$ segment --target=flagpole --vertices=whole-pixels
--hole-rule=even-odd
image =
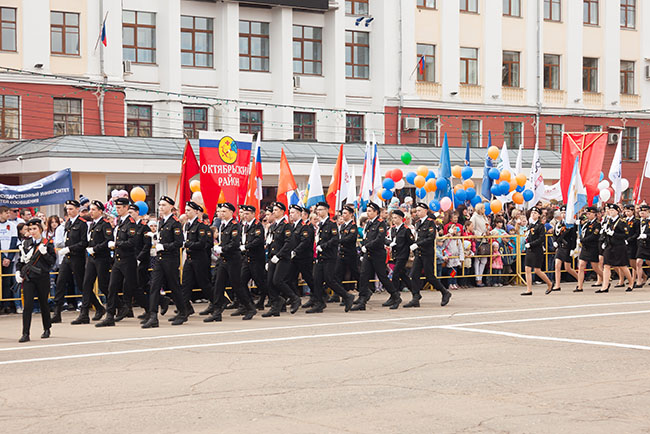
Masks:
[[[640,183],[639,188],[637,199],[637,202],[641,197],[641,193],[646,171],[648,164],[648,159],[650,156],[650,144],[649,142],[648,150],[646,154],[646,158],[644,164]]]

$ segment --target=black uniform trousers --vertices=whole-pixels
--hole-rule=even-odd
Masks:
[[[51,321],[49,312],[48,299],[50,287],[49,273],[36,279],[32,279],[23,282],[22,286],[24,302],[22,318],[23,326],[23,334],[29,335],[31,324],[34,305],[34,296],[38,297],[38,301],[41,313],[43,326],[44,330],[51,328]]]
[[[393,285],[398,292],[405,286],[411,291],[413,286],[412,282],[406,269],[406,265],[408,258],[402,259],[395,259],[392,277],[392,281]]]
[[[359,259],[356,255],[352,257],[338,257],[336,261],[335,272],[337,277],[342,281],[346,280],[346,273],[350,272],[349,273],[349,280],[355,283],[343,283],[342,286],[348,291],[353,291],[358,283],[360,274]]]
[[[97,279],[98,288],[105,297],[108,298],[108,290],[110,278],[110,257],[101,257],[97,258],[89,255],[86,259],[85,272],[82,287],[82,309],[88,310],[92,304],[97,309],[102,305],[94,291],[94,284]]]
[[[392,295],[397,292],[387,274],[387,270],[385,260],[385,254],[377,254],[373,255],[369,254],[365,254],[361,263],[361,267],[359,283],[358,287],[359,291],[359,299],[364,303],[368,301],[373,293],[370,290],[370,281],[376,275],[388,293]]]
[[[59,268],[59,272],[56,283],[54,299],[55,306],[62,307],[64,302],[66,291],[70,284],[75,283],[77,290],[81,291],[83,287],[85,258],[84,256],[72,255],[70,257],[65,256],[62,261]]]
[[[314,261],[310,258],[300,258],[296,257],[291,260],[292,266],[292,270],[289,279],[296,295],[301,296],[303,291],[301,286],[298,285],[298,274],[300,274],[307,285],[313,292],[314,288],[314,277],[313,273],[314,267]]]
[[[137,284],[135,288],[134,294],[134,298],[137,304],[141,307],[148,311],[149,305],[148,300],[148,296],[150,285],[150,274],[149,270],[150,266],[150,259],[148,256],[145,261],[141,261],[140,264],[137,264]]]
[[[260,261],[243,259],[241,274],[241,282],[245,287],[252,278],[256,287],[256,291],[255,292],[261,296],[268,296],[268,290],[266,280],[265,264],[264,261]]]
[[[414,296],[419,295],[424,284],[421,279],[423,270],[426,278],[426,282],[428,282],[437,290],[443,293],[447,291],[434,274],[433,261],[433,256],[421,256],[416,253],[413,263],[411,275],[412,285],[411,291]]]
[[[108,292],[107,303],[107,314],[115,316],[117,309],[122,307],[124,304],[123,300],[119,298],[118,293],[121,288],[124,300],[131,301],[136,283],[136,261],[135,257],[127,257],[125,258],[115,258],[111,270]]]
[[[157,313],[161,295],[160,292],[161,288],[169,289],[175,305],[181,314],[185,309],[184,298],[181,290],[179,272],[180,258],[177,254],[170,256],[164,256],[155,261],[151,277],[151,283],[149,295],[149,313]]]
[[[227,303],[225,295],[225,289],[229,282],[232,288],[234,295],[241,304],[246,306],[252,303],[249,291],[243,288],[241,277],[242,267],[242,260],[237,258],[229,259],[221,258],[220,263],[218,267],[213,289],[214,293],[213,304],[219,308],[225,307]]]
[[[278,263],[275,264],[269,260],[268,267],[267,281],[269,289],[269,295],[272,302],[276,302],[281,294],[286,298],[291,299],[297,297],[287,282],[291,272],[291,262],[287,259],[280,259]]]
[[[213,293],[211,283],[210,264],[208,260],[204,259],[192,259],[188,257],[183,266],[182,281],[181,288],[185,305],[187,306],[192,298],[192,291],[196,288],[200,288],[207,299],[212,301]]]
[[[319,303],[325,303],[325,296],[323,282],[336,294],[343,298],[347,297],[347,292],[341,285],[335,272],[336,266],[336,259],[331,259],[329,260],[316,260],[314,267],[314,276],[313,281],[314,287],[310,286],[314,295],[314,300]]]

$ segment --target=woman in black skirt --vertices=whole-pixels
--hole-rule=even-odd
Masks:
[[[637,243],[636,262],[636,281],[633,288],[640,288],[645,284],[643,266],[644,261],[650,261],[650,205],[643,204],[639,208],[640,221],[639,230],[639,234]]]
[[[15,277],[17,282],[22,284],[24,302],[23,317],[23,331],[19,342],[28,342],[30,338],[30,329],[35,296],[37,296],[42,317],[44,331],[40,338],[49,338],[51,325],[48,303],[48,297],[50,289],[49,273],[56,260],[53,241],[43,237],[42,221],[36,218],[31,220],[27,223],[31,238],[27,239],[20,247],[21,256],[17,266],[18,270]]]
[[[598,216],[598,210],[595,206],[590,206],[585,209],[580,227],[580,248],[578,274],[578,283],[574,292],[583,292],[583,287],[586,269],[589,262],[598,276],[598,282],[592,286],[602,286],[598,283],[602,281],[602,270],[600,266],[600,250],[601,242],[599,241],[601,232],[601,225]]]
[[[636,268],[637,246],[637,240],[639,236],[640,222],[635,213],[635,206],[632,204],[628,204],[624,206],[624,215],[622,215],[623,222],[628,226],[627,251],[629,261],[629,265],[631,268],[632,282],[636,282]],[[619,283],[615,287],[617,288],[624,287],[624,282],[622,276],[619,274]]]
[[[626,242],[629,232],[628,225],[619,217],[620,207],[616,204],[607,204],[607,211],[608,217],[602,227],[603,243],[602,243],[604,263],[603,274],[603,287],[595,292],[598,293],[609,293],[611,269],[615,268],[618,274],[621,275],[628,280],[630,286],[626,289],[626,293],[632,291],[632,278],[628,268],[629,262]]]
[[[545,282],[548,286],[546,293],[550,293],[552,289],[552,283],[546,274],[542,272],[542,265],[545,261],[544,254],[545,230],[544,224],[540,220],[540,209],[534,206],[530,211],[529,226],[529,230],[525,242],[526,253],[525,258],[525,270],[527,291],[520,294],[523,296],[532,295],[532,274],[533,272]]]
[[[555,262],[555,284],[552,291],[560,291],[561,273],[563,264],[566,271],[578,281],[578,275],[572,267],[571,260],[572,262],[571,254],[575,248],[576,244],[576,226],[575,224],[568,228],[565,220],[566,214],[566,206],[560,207],[560,214],[559,221],[555,224],[554,233],[555,238],[554,245],[556,249]]]

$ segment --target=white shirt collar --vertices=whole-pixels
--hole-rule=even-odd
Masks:
[[[100,217],[94,220],[93,219],[93,223],[95,223],[95,224],[102,220],[102,216],[100,216]]]
[[[187,223],[191,226],[193,223],[197,218],[198,217],[195,217],[189,220],[188,221]]]

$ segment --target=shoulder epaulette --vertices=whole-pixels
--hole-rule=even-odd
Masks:
[[[129,219],[131,223],[135,223],[135,220],[130,216],[129,215]]]

